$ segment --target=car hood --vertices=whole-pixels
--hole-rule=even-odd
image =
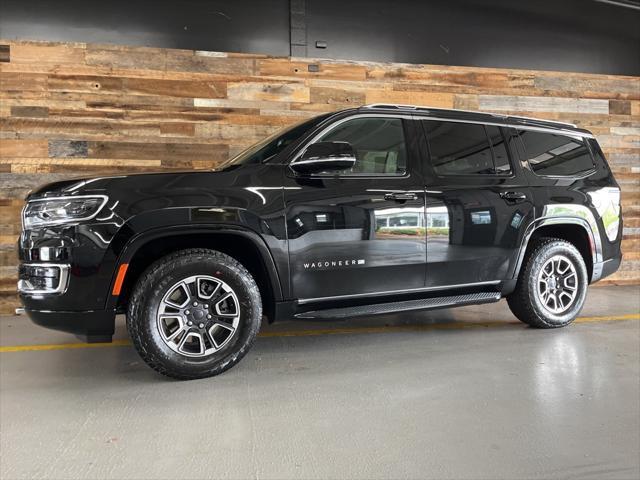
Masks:
[[[210,186],[219,183],[214,180],[221,176],[226,176],[232,168],[222,170],[183,171],[175,172],[140,173],[122,175],[69,179],[45,184],[31,191],[27,196],[27,200],[38,198],[81,195],[95,193],[104,193],[114,191],[126,191],[133,194],[137,191],[147,191],[157,188],[170,186],[179,187],[196,187],[205,182]]]

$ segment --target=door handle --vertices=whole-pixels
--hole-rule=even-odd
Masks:
[[[414,193],[403,193],[398,192],[394,193],[387,193],[384,195],[384,199],[390,201],[400,201],[417,200],[418,196]]]
[[[506,200],[514,201],[515,200],[526,200],[527,197],[525,193],[521,192],[507,191],[508,192],[504,192],[500,193],[500,197]]]

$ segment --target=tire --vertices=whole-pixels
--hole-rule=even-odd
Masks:
[[[537,328],[555,328],[567,326],[577,317],[583,307],[586,296],[588,283],[588,275],[583,257],[574,245],[562,239],[543,237],[534,240],[530,246],[521,269],[514,292],[507,296],[508,305],[515,316],[524,323]],[[568,299],[573,295],[573,300]]]
[[[203,249],[189,249],[173,253],[152,264],[139,278],[130,299],[127,311],[127,327],[135,347],[142,359],[152,368],[163,375],[182,380],[194,379],[215,376],[229,369],[241,360],[253,344],[261,325],[262,313],[261,296],[257,285],[250,273],[235,259],[218,251]]]

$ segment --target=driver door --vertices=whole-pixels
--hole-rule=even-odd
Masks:
[[[411,117],[379,115],[358,115],[339,120],[318,134],[311,142],[348,142],[354,150],[356,161],[351,169],[336,171],[324,171],[313,174],[297,174],[291,169],[286,178],[285,199],[287,234],[289,249],[291,286],[294,298],[308,301],[380,294],[392,294],[424,287],[426,266],[426,251],[424,183],[416,150],[417,127]]]

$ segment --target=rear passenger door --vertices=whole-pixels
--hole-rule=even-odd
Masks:
[[[497,283],[510,277],[515,267],[518,252],[527,226],[533,219],[533,206],[530,192],[520,166],[514,163],[510,145],[516,142],[510,130],[500,126],[456,120],[430,118],[422,120],[426,150],[424,158],[426,209],[427,255],[426,287],[440,287]]]

